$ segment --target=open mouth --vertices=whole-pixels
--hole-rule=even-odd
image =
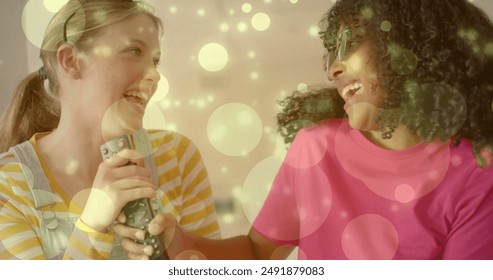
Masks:
[[[358,95],[363,93],[363,90],[364,88],[361,82],[355,82],[344,87],[341,94],[344,100],[347,102],[355,95]]]
[[[142,106],[140,107],[145,107],[149,99],[150,94],[144,91],[136,90],[130,90],[132,91],[128,91],[124,94],[124,98],[128,101],[135,104]]]

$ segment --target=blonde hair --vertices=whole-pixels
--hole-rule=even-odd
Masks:
[[[59,81],[56,73],[57,65],[57,51],[60,46],[67,44],[83,49],[88,47],[90,39],[98,36],[104,27],[121,21],[133,15],[140,14],[147,14],[162,32],[162,23],[159,18],[153,15],[151,7],[139,1],[121,0],[90,0],[84,1],[70,0],[53,16],[46,29],[40,52],[40,57],[43,62],[43,73],[35,72],[31,73],[18,84],[0,120],[0,152],[6,152],[8,148],[31,138],[36,133],[54,130],[59,124],[61,110],[58,98],[59,88]],[[48,86],[48,91],[44,85],[43,74],[47,76]]]

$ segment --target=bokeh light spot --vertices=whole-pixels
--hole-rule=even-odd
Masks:
[[[392,223],[385,218],[381,216],[373,214],[366,214],[358,217],[348,223],[343,232],[341,241],[343,250],[347,258],[351,260],[392,259],[397,251],[398,247],[398,235],[396,230]]]
[[[389,32],[391,30],[392,26],[392,24],[388,21],[383,21],[380,25],[380,29],[385,32]]]
[[[368,7],[363,7],[361,10],[361,14],[364,19],[371,19],[373,18],[375,14],[372,8]]]
[[[229,31],[229,27],[230,28],[228,23],[221,23],[219,27],[220,29],[220,31],[225,32]]]
[[[262,123],[260,118],[254,110],[245,104],[237,103],[230,103],[222,106],[215,110],[209,119],[207,127],[208,138],[213,147],[220,152],[230,156],[241,156],[246,154],[253,150],[258,144],[262,135]]]
[[[259,76],[258,72],[253,71],[253,72],[250,73],[250,79],[252,80],[256,80],[260,77]]]
[[[297,85],[297,90],[301,93],[306,93],[308,90],[308,85],[304,83],[301,83]]]
[[[246,23],[242,22],[241,22],[237,25],[237,29],[239,32],[243,32],[242,33],[247,31],[248,29],[248,27]]]
[[[388,47],[391,60],[391,67],[397,74],[402,75],[408,75],[414,72],[418,64],[418,60],[416,55],[410,50],[396,45],[392,45]]]
[[[252,10],[252,5],[249,3],[244,3],[241,8],[244,13],[250,13]]]
[[[228,53],[226,49],[220,44],[216,43],[209,43],[202,47],[198,55],[199,64],[206,70],[212,72],[216,72],[221,70],[225,67],[228,62]]]
[[[308,30],[309,35],[312,37],[318,37],[319,35],[319,27],[315,26],[311,26]]]
[[[483,51],[486,56],[488,56],[492,57],[493,55],[493,42],[487,42],[484,46]]]
[[[166,121],[162,111],[159,107],[156,102],[152,102],[147,105],[143,118],[143,127],[147,129],[155,129],[162,130],[166,128]]]
[[[457,155],[454,155],[451,159],[451,164],[454,166],[458,166],[462,164],[462,157]]]
[[[243,189],[236,191],[236,195],[240,202],[241,202],[246,215],[249,221],[253,223],[263,204],[268,195],[271,186],[282,164],[282,159],[277,157],[268,157],[255,165],[248,174],[243,185]],[[267,184],[270,188],[264,188]]]
[[[205,14],[206,13],[204,9],[199,9],[197,10],[197,14],[199,17],[203,17]]]
[[[66,174],[71,175],[75,175],[78,170],[80,165],[78,161],[73,159],[72,160],[71,159],[65,168],[65,170]]]
[[[166,77],[161,74],[160,75],[160,80],[159,80],[157,88],[155,92],[151,98],[149,102],[160,102],[164,100],[168,94],[169,92],[169,83]]]
[[[414,190],[410,185],[406,184],[402,184],[396,187],[395,192],[394,192],[396,200],[403,203],[406,203],[412,200],[413,200],[415,195]]]
[[[41,48],[45,30],[54,13],[47,9],[43,1],[35,0],[29,0],[24,7],[22,14],[22,28],[25,35],[30,42],[36,47]]]
[[[62,6],[63,7],[68,1],[69,0],[43,0],[43,3],[46,9],[51,12],[54,13],[58,12]]]
[[[252,26],[255,30],[259,31],[263,31],[267,30],[270,26],[271,21],[269,16],[267,14],[263,13],[257,13],[252,17],[251,22]]]
[[[292,4],[294,4],[298,3],[298,0],[290,0],[288,1]]]

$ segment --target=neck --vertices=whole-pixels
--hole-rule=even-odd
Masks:
[[[38,146],[50,170],[54,175],[65,190],[69,193],[72,191],[69,188],[76,190],[82,188],[90,187],[93,181],[99,165],[102,160],[99,150],[99,148],[103,141],[99,127],[92,127],[82,122],[80,117],[72,116],[69,114],[62,115],[58,128],[38,141]],[[72,185],[63,185],[63,181],[77,182],[78,186]]]
[[[369,140],[378,146],[385,149],[392,150],[403,150],[414,146],[423,141],[416,135],[411,133],[404,125],[399,125],[392,134],[392,137],[389,139],[384,139],[381,132],[377,130],[367,131],[362,131],[363,135]]]

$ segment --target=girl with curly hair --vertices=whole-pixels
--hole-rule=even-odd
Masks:
[[[285,109],[278,117],[281,132],[289,143],[294,138],[267,198],[248,235],[217,241],[193,237],[184,233],[168,216],[158,216],[151,226],[151,232],[157,234],[164,231],[162,238],[172,242],[168,251],[172,257],[184,250],[200,251],[206,258],[285,258],[298,246],[300,259],[493,259],[493,167],[489,165],[493,143],[493,25],[484,12],[466,0],[339,0],[321,19],[321,38],[327,51],[325,57],[327,77],[336,85],[336,89],[323,89],[312,94],[290,96],[284,103]],[[139,246],[125,248],[135,257],[144,255]],[[134,232],[127,228],[120,228],[121,234],[130,237]]]

